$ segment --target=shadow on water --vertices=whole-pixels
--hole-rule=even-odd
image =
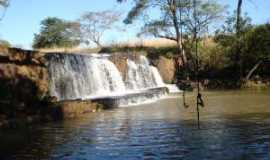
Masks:
[[[207,107],[201,110],[201,121],[202,129],[198,130],[196,126],[196,112],[192,94],[188,96],[188,101],[191,107],[187,109],[181,106],[181,99],[173,98],[162,100],[156,103],[127,108],[120,108],[92,114],[81,118],[80,120],[52,123],[27,129],[23,131],[13,133],[12,135],[10,130],[4,137],[1,133],[1,142],[0,146],[2,159],[112,159],[192,159],[244,159],[266,159],[270,157],[270,104],[269,100],[270,96],[269,91],[232,91],[228,92],[205,92],[204,94]]]

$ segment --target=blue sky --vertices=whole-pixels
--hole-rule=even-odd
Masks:
[[[83,12],[88,11],[98,11],[110,9],[117,10],[121,12],[125,15],[130,8],[132,4],[122,4],[120,5],[116,3],[116,0],[11,0],[10,6],[7,10],[6,14],[4,18],[0,23],[0,39],[4,39],[9,41],[14,45],[21,46],[25,48],[30,48],[31,46],[34,34],[39,32],[40,25],[40,21],[47,17],[52,16],[62,18],[68,20],[74,20],[78,18]],[[255,24],[265,23],[270,21],[270,0],[243,0],[248,2],[244,3],[243,11],[248,13],[252,19]],[[112,31],[108,31],[103,39],[103,41],[107,43],[115,41],[123,41],[130,40],[134,39],[138,30],[140,26],[139,24],[133,24],[126,27],[126,31],[118,32]],[[236,4],[236,0],[218,0],[224,4],[229,5],[229,11],[235,10]]]

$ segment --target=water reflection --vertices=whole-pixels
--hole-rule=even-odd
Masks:
[[[269,100],[270,96],[269,91],[262,91],[258,92],[250,91],[233,91],[229,92],[205,92],[207,107],[202,110],[201,117],[202,130],[197,130],[196,123],[196,115],[195,108],[191,107],[187,109],[181,106],[182,102],[178,98],[164,100],[154,104],[128,108],[120,108],[99,113],[95,113],[76,121],[60,122],[52,124],[48,124],[30,129],[23,133],[26,140],[20,143],[21,148],[0,154],[4,159],[111,159],[192,159],[266,159],[270,157],[270,104]],[[193,95],[189,95],[188,103],[192,106]]]

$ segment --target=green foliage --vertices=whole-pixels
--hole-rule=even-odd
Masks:
[[[124,22],[124,23],[129,24],[131,23],[139,17],[143,15],[145,24],[142,28],[140,35],[148,35],[160,38],[168,39],[177,42],[177,48],[176,53],[181,57],[182,61],[181,65],[185,68],[184,70],[188,69],[187,61],[192,57],[187,56],[185,49],[188,41],[194,43],[196,38],[204,35],[208,31],[209,25],[221,18],[224,7],[215,0],[197,0],[193,1],[187,0],[133,0],[135,3],[134,7],[130,10]],[[147,11],[151,11],[152,10],[160,10],[160,15],[158,16],[150,17]],[[122,2],[124,0],[118,0],[118,2]]]
[[[244,63],[245,66],[249,68],[256,63],[257,63],[257,61],[262,59],[267,60],[269,60],[270,58],[270,24],[264,24],[266,25],[262,25],[256,26],[252,29],[247,32],[243,38],[243,43],[244,45],[242,51],[242,56]]]
[[[236,14],[235,11],[233,15],[229,15],[226,19],[224,24],[221,27],[221,29],[218,29],[216,32],[216,34],[235,34],[236,32],[236,23],[237,17],[236,19]],[[240,34],[242,34],[246,32],[252,28],[251,19],[247,14],[246,12],[243,17],[242,15],[239,20],[239,29]]]
[[[176,46],[160,47],[153,47],[137,46],[133,47],[127,46],[111,46],[109,47],[104,47],[98,52],[103,53],[130,53],[134,52],[143,54],[151,58],[151,59],[155,59],[159,57],[159,56],[163,56],[169,58],[173,58],[175,55],[177,49]]]
[[[248,32],[246,34],[243,39],[243,40],[245,43],[244,54],[252,56],[257,58],[255,59],[270,59],[270,24],[266,24],[264,25],[260,25],[255,27]]]
[[[44,48],[65,47],[73,47],[78,45],[80,41],[79,40],[79,35],[78,33],[79,29],[79,24],[73,22],[69,22],[58,18],[52,17],[51,17],[44,19],[41,23],[41,29],[39,34],[35,34],[33,45],[33,48]]]
[[[136,3],[134,7],[130,10],[125,20],[124,19],[124,23],[129,24],[131,24],[133,20],[140,16],[142,13],[144,11],[150,6],[151,2],[151,0],[135,0],[135,4]],[[122,2],[121,0],[119,1]]]
[[[5,7],[7,7],[9,5],[9,1],[11,0],[0,0],[0,6]]]
[[[237,37],[235,31],[231,32],[231,30],[227,30],[223,32],[221,32],[215,35],[214,40],[217,43],[221,46],[220,51],[222,51],[224,57],[229,60],[225,62],[224,63],[224,68],[233,68],[234,63],[235,59],[235,52],[238,50],[241,57],[242,68],[243,70],[243,74],[246,75],[251,68],[260,60],[269,60],[270,56],[270,25],[268,24],[261,25],[252,27],[249,23],[240,23],[246,25],[240,25],[242,26],[240,31],[241,31],[239,39]],[[232,69],[232,71],[234,70],[236,69]],[[263,74],[264,70],[263,72],[260,72]],[[230,28],[233,29],[233,27]],[[234,23],[229,23],[232,24]]]
[[[129,12],[124,22],[128,25],[141,16],[149,17],[146,12],[155,9],[162,11],[160,15],[157,19],[152,17],[147,20],[140,34],[141,36],[142,34],[151,35],[157,37],[165,38],[176,41],[180,37],[177,37],[177,32],[181,33],[179,32],[182,27],[182,31],[186,34],[194,33],[195,21],[198,26],[196,30],[201,33],[205,32],[210,24],[214,22],[222,17],[222,13],[225,7],[221,5],[215,0],[210,0],[206,1],[202,0],[196,0],[197,6],[196,10],[197,8],[196,21],[193,16],[194,10],[193,1],[187,0],[178,1],[176,0],[134,0],[135,4],[133,8]],[[121,2],[124,0],[119,0],[117,1]]]

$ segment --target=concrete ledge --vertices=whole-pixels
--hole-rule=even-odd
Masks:
[[[155,97],[156,96],[160,95],[164,95],[168,93],[168,88],[166,87],[159,87],[157,88],[153,88],[145,90],[141,92],[125,94],[126,95],[120,95],[107,97],[103,97],[94,99],[92,99],[92,101],[102,105],[106,108],[113,108],[117,107],[121,105],[128,105],[128,103],[137,102],[135,101],[141,98],[150,99]]]

